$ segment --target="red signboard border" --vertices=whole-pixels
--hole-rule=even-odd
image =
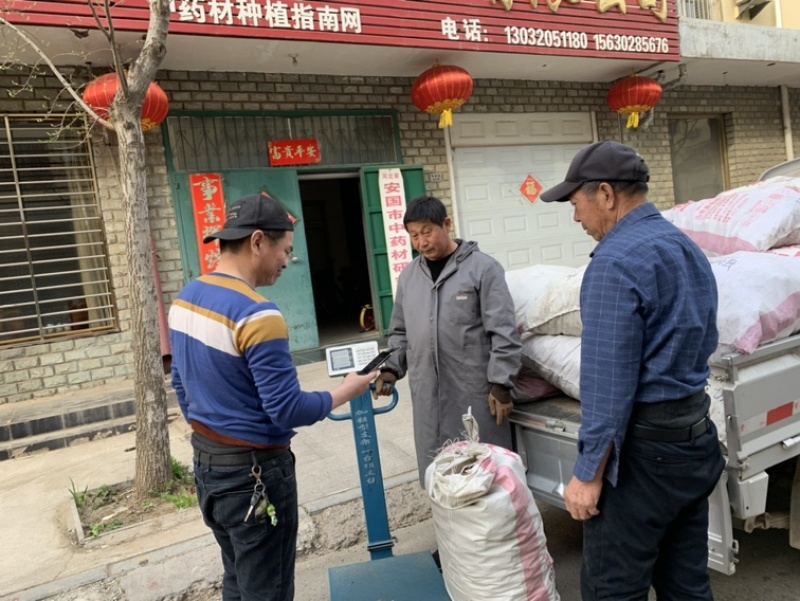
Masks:
[[[331,5],[357,8],[361,13],[364,33],[357,34],[279,29],[238,24],[222,25],[183,22],[173,13],[170,32],[178,34],[357,44],[381,46],[476,51],[515,54],[674,61],[680,60],[676,0],[667,0],[667,23],[661,23],[650,10],[641,8],[637,0],[627,0],[627,14],[622,15],[614,8],[603,14],[598,13],[595,3],[562,4],[557,14],[550,11],[543,3],[536,9],[519,0],[507,12],[500,3],[492,6],[490,0],[474,0],[467,6],[463,0],[439,0],[435,2],[421,2],[413,0],[354,0],[350,2],[326,3],[309,0],[303,3],[315,6]],[[623,36],[632,41],[638,37],[651,38],[664,38],[669,46],[668,52],[629,52],[614,50],[602,51],[581,49],[515,45],[496,40],[483,42],[441,40],[441,20],[444,15],[455,19],[478,18],[483,28],[494,27],[494,38],[506,27],[514,27],[573,32],[586,32],[588,36],[600,35]],[[68,0],[60,2],[23,0],[6,0],[10,12],[6,14],[9,21],[20,24],[97,28],[85,0]],[[146,31],[149,14],[146,0],[127,0],[111,9],[116,30]]]

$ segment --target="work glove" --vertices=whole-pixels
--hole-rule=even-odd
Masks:
[[[394,386],[398,378],[393,372],[386,370],[381,372],[375,383],[375,389],[373,392],[373,398],[377,399],[378,396],[387,396],[391,395]]]
[[[509,389],[504,386],[497,384],[492,384],[488,399],[489,406],[491,415],[496,417],[496,425],[501,426],[514,408]]]

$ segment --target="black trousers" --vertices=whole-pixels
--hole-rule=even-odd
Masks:
[[[583,601],[646,601],[652,585],[659,601],[713,601],[707,567],[708,500],[725,466],[713,422],[708,432],[691,441],[675,443],[652,442],[628,437],[622,451],[616,488],[605,482],[598,507],[600,514],[584,523],[584,538],[581,586]]]

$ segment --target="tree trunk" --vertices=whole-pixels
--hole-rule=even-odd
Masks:
[[[169,0],[149,0],[150,18],[142,49],[125,72],[110,12],[114,3],[86,0],[98,27],[107,38],[112,55],[114,68],[120,79],[120,87],[111,108],[113,126],[118,135],[122,193],[127,245],[127,261],[130,293],[129,304],[134,363],[134,385],[136,412],[136,449],[135,494],[138,499],[143,499],[152,491],[164,491],[172,476],[167,418],[167,398],[164,382],[157,311],[157,290],[150,245],[151,241],[145,167],[145,146],[141,124],[142,108],[146,94],[165,55],[170,15]],[[99,117],[84,102],[34,40],[0,16],[0,25],[10,28],[37,52],[43,61],[50,67],[69,93],[95,120]]]
[[[127,74],[123,70],[112,23],[109,18],[108,34],[117,73],[121,80],[121,87],[112,105],[112,116],[119,143],[119,152],[125,226],[130,297],[129,302],[134,364],[134,383],[136,414],[136,462],[134,486],[136,498],[143,501],[151,491],[164,491],[171,478],[171,468],[166,396],[157,312],[157,291],[151,253],[151,239],[145,165],[145,145],[141,124],[142,106],[148,89],[165,54],[170,14],[168,0],[147,0],[150,7],[150,20],[142,51],[131,64]]]
[[[145,145],[139,118],[125,103],[119,103],[114,114],[114,120],[119,142],[119,151],[129,277],[131,324],[131,334],[135,370],[134,383],[136,410],[136,449],[135,494],[141,500],[152,491],[164,491],[171,478],[171,473],[166,394],[160,345],[155,278],[150,247],[150,230],[145,167]]]

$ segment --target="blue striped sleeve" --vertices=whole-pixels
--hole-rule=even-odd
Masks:
[[[579,457],[573,474],[581,481],[590,481],[596,476],[598,468],[610,447],[614,447],[607,476],[615,484],[619,453],[630,417],[637,389],[643,353],[645,325],[637,284],[638,276],[625,268],[618,259],[607,256],[595,256],[586,270],[581,291],[581,313],[583,324],[580,385],[581,394],[582,420],[578,443]]]

